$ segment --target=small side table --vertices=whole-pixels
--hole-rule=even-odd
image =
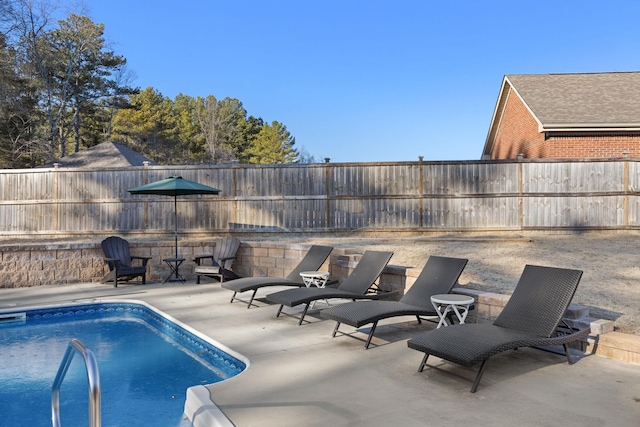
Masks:
[[[329,278],[330,273],[326,272],[314,271],[305,271],[300,273],[300,275],[305,285],[308,287],[314,286],[320,288],[324,288]],[[310,306],[310,308],[314,308],[316,301],[313,301]],[[324,300],[327,305],[329,305],[328,301]]]
[[[455,294],[439,294],[431,296],[431,301],[440,319],[437,328],[444,326],[450,326],[446,319],[447,315],[453,310],[461,324],[464,324],[469,310],[469,306],[474,303],[474,299],[471,297]]]
[[[183,258],[166,258],[162,260],[168,265],[170,269],[170,273],[166,278],[163,283],[170,282],[177,282],[175,281],[185,282],[185,280],[179,273],[179,266],[186,260]],[[176,277],[171,277],[174,276]]]
[[[312,271],[305,271],[300,273],[303,281],[307,287],[314,286],[321,288],[325,287],[326,284],[331,273],[326,272]]]

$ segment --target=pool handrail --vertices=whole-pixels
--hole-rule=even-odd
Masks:
[[[61,427],[60,416],[60,406],[59,402],[60,388],[75,353],[74,350],[78,351],[83,357],[87,372],[89,395],[89,427],[101,427],[101,397],[100,378],[97,361],[94,354],[81,340],[73,338],[70,342],[62,361],[53,384],[52,389],[51,410],[52,408],[52,427]]]

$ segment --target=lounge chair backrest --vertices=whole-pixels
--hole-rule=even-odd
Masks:
[[[101,246],[105,257],[119,260],[120,266],[131,267],[131,256],[128,241],[117,236],[111,236],[101,241]],[[108,263],[110,271],[114,269],[113,263]]]
[[[430,309],[433,308],[430,299],[432,295],[449,293],[457,282],[468,261],[467,259],[454,258],[435,256],[431,255],[422,271],[414,283],[404,296],[400,300],[401,302],[415,306],[422,307]]]
[[[330,254],[333,248],[328,246],[313,245],[309,250],[305,256],[295,268],[285,277],[289,280],[296,282],[303,283],[300,272],[309,271],[317,271],[324,263]]]
[[[213,255],[215,260],[219,263],[221,267],[225,269],[230,270],[232,266],[234,260],[230,259],[225,261],[220,261],[225,258],[235,257],[237,253],[240,246],[241,242],[237,237],[231,236],[225,236],[224,238],[217,240],[215,246]]]
[[[393,255],[393,252],[371,251],[365,251],[362,257],[352,272],[343,280],[338,289],[359,294],[364,294],[370,286],[374,283]]]
[[[549,267],[526,265],[521,277],[511,297],[494,323],[494,325],[526,332],[545,337],[551,337],[560,322],[574,295],[582,275],[582,271]]]

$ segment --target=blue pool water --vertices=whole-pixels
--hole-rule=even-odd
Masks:
[[[242,361],[228,354],[141,304],[125,303],[103,303],[86,305],[33,310],[26,312],[26,320],[14,322],[0,321],[0,426],[25,427],[51,426],[51,386],[70,340],[77,337],[95,353],[100,372],[103,426],[139,426],[172,427],[191,425],[182,420],[186,389],[192,386],[217,382],[238,374],[247,367]],[[61,424],[65,427],[88,425],[88,393],[86,369],[82,357],[76,353],[60,390]]]

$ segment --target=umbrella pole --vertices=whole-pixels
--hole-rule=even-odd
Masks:
[[[177,196],[174,195],[174,206],[175,226],[174,234],[175,246],[175,257],[177,260],[178,256],[178,226],[177,205]]]

